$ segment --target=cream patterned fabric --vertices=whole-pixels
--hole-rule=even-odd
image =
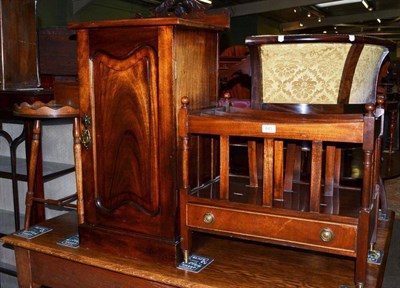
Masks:
[[[303,44],[291,43],[289,44],[269,44],[261,46],[262,72],[263,98],[263,102],[272,103],[292,103],[323,104],[336,104],[344,65],[351,44],[341,43],[311,43]]]
[[[376,94],[376,72],[381,63],[383,55],[386,55],[384,46],[369,45],[365,45],[359,59],[355,72],[353,80],[353,84],[351,90],[349,102],[350,104],[357,103],[362,103],[375,102]]]
[[[348,43],[283,43],[279,44],[267,44],[261,46],[261,52],[263,102],[270,103],[294,103],[317,104],[337,104],[338,95],[343,71],[347,55],[352,44]],[[349,103],[366,103],[373,100],[375,96],[376,82],[374,78],[376,71],[379,67],[382,57],[384,48],[380,46],[370,45],[365,45],[356,68],[350,95]]]

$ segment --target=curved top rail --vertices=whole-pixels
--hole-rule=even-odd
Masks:
[[[343,34],[337,34],[333,35],[329,34],[291,34],[289,35],[262,35],[250,36],[246,38],[245,43],[248,45],[270,44],[305,43],[317,43],[321,42],[328,43],[348,43],[367,44],[384,46],[390,49],[394,49],[396,47],[396,43],[392,41],[370,36],[359,35]]]

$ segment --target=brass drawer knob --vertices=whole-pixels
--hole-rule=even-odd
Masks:
[[[329,228],[325,228],[321,230],[320,235],[321,240],[325,242],[329,242],[333,240],[334,236],[334,232]]]
[[[215,215],[214,217],[213,213],[209,212],[207,213],[205,213],[203,217],[203,222],[206,224],[212,224],[215,220]]]

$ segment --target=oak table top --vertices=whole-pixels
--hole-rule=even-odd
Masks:
[[[283,247],[220,237],[197,233],[193,237],[193,252],[197,255],[209,257],[215,259],[210,265],[198,273],[186,272],[173,267],[116,256],[98,251],[81,248],[70,248],[58,245],[57,242],[77,232],[76,213],[68,213],[40,224],[54,230],[30,240],[12,235],[5,236],[2,241],[15,247],[18,261],[18,253],[30,257],[21,259],[30,259],[29,264],[32,268],[32,282],[41,280],[35,280],[36,274],[48,274],[44,279],[52,279],[49,283],[38,284],[60,283],[60,287],[74,287],[79,279],[90,279],[89,271],[94,268],[108,279],[116,279],[116,275],[126,279],[138,279],[144,283],[152,283],[145,287],[338,287],[342,285],[353,286],[353,278],[354,260],[350,258]],[[389,212],[389,221],[380,221],[379,226],[377,249],[384,250],[387,256],[389,247],[394,219],[394,212]],[[386,256],[381,266],[368,264],[367,287],[381,287],[386,261]],[[40,272],[35,272],[35,263],[45,263],[47,267]],[[73,268],[69,269],[71,263],[76,264],[81,273],[77,273]],[[61,265],[59,272],[53,267]],[[37,279],[43,279],[42,275]],[[108,273],[113,276],[108,277]]]

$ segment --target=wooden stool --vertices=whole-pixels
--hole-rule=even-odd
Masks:
[[[76,207],[78,212],[78,219],[79,223],[83,223],[82,177],[81,160],[81,149],[79,135],[79,109],[65,105],[57,105],[54,100],[47,103],[38,101],[32,104],[24,102],[19,105],[15,104],[14,113],[16,116],[34,119],[30,158],[28,176],[28,190],[26,196],[26,202],[25,221],[24,228],[28,230],[30,223],[31,213],[33,202],[38,202],[51,205],[63,207]],[[41,119],[59,119],[61,118],[73,118],[73,124],[74,149],[75,171],[77,192],[72,195],[55,200],[56,199],[49,199],[34,197],[34,187],[39,146],[40,142],[41,128]],[[77,198],[77,205],[71,203],[69,203]]]

